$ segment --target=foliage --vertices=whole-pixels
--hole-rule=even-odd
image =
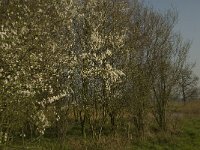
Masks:
[[[121,136],[126,136],[130,139],[134,137],[141,140],[148,136],[151,126],[156,126],[156,130],[167,132],[170,128],[170,115],[169,102],[176,87],[180,87],[185,75],[184,70],[187,65],[187,56],[191,43],[183,41],[182,37],[173,30],[176,19],[176,13],[170,10],[163,14],[145,6],[140,2],[135,0],[131,5],[128,1],[98,0],[46,0],[24,1],[18,0],[14,1],[2,0],[0,4],[0,98],[0,139],[1,143],[13,142],[20,137],[23,143],[27,140],[34,141],[53,134],[58,139],[60,146],[64,145],[70,127],[77,127],[83,136],[83,142],[87,142],[91,137],[98,144],[106,135]],[[189,69],[188,81],[192,73]],[[196,79],[192,85],[196,86]]]

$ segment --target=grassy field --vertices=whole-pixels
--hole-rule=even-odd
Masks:
[[[149,150],[150,149],[155,150],[153,149],[160,150],[199,150],[200,148],[200,118],[193,118],[191,119],[187,118],[189,119],[184,119],[182,122],[182,131],[176,135],[174,136],[170,136],[162,135],[158,138],[157,139],[149,140],[146,142],[142,142],[136,145],[129,149],[145,150]]]
[[[25,142],[23,146],[19,146],[23,143],[17,143],[14,145],[8,145],[7,147],[3,146],[0,146],[0,150],[62,150],[60,149],[67,150],[107,150],[164,150],[200,150],[200,102],[191,102],[185,105],[181,104],[176,104],[177,109],[175,113],[178,117],[178,124],[177,131],[173,133],[174,132],[169,132],[168,134],[159,132],[156,135],[150,136],[147,139],[139,141],[134,141],[134,137],[132,140],[127,140],[126,138],[115,135],[111,136],[113,137],[109,137],[103,136],[100,141],[95,141],[92,139],[83,140],[81,134],[77,128],[72,128],[68,133],[67,139],[65,143],[60,144],[56,139],[46,139],[45,137],[35,141],[31,142]]]
[[[150,150],[148,149],[157,150],[200,150],[200,102],[198,101],[193,101],[195,102],[191,102],[184,105],[184,104],[177,103],[176,105],[177,109],[176,108],[176,113],[179,117],[179,132],[171,136],[169,135],[161,135],[156,138],[154,138],[151,140],[147,140],[146,142],[142,142],[136,145],[129,149],[144,150]]]

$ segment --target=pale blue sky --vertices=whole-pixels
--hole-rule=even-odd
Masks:
[[[200,0],[145,0],[143,1],[147,4],[149,4],[152,6],[156,9],[162,11],[172,7],[177,9],[179,17],[178,18],[178,23],[175,28],[177,32],[178,31],[181,32],[184,39],[193,41],[192,42],[192,44],[190,52],[190,61],[192,62],[196,62],[196,66],[194,69],[195,74],[199,76],[200,77],[200,31]]]

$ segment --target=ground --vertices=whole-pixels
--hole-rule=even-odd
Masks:
[[[172,133],[172,132],[168,133],[168,134],[160,132],[152,137],[139,141],[130,140],[128,141],[122,138],[117,136],[109,137],[105,137],[99,142],[92,142],[92,139],[84,140],[80,140],[82,139],[78,129],[72,128],[66,141],[62,146],[62,150],[77,150],[81,149],[86,150],[86,146],[88,150],[108,150],[106,149],[113,150],[170,150],[200,150],[200,102],[191,102],[184,105],[182,104],[176,104],[176,111],[174,114],[179,118],[177,122],[176,132]],[[53,150],[57,150],[61,149],[60,144],[56,143],[56,139],[50,138],[52,139],[42,138],[38,140],[31,143],[26,141],[23,147],[21,143],[17,143],[13,145],[9,145],[6,147],[0,145],[0,150],[49,150],[49,149]]]

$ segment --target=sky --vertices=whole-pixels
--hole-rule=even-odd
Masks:
[[[176,26],[175,27],[175,31],[180,32],[185,40],[189,40],[193,42],[192,43],[189,55],[189,61],[192,62],[196,62],[196,65],[194,69],[194,73],[198,76],[200,77],[200,0],[144,0],[145,4],[152,6],[153,6],[154,9],[161,11],[165,11],[170,8],[174,8],[177,10],[178,14],[178,22]]]

